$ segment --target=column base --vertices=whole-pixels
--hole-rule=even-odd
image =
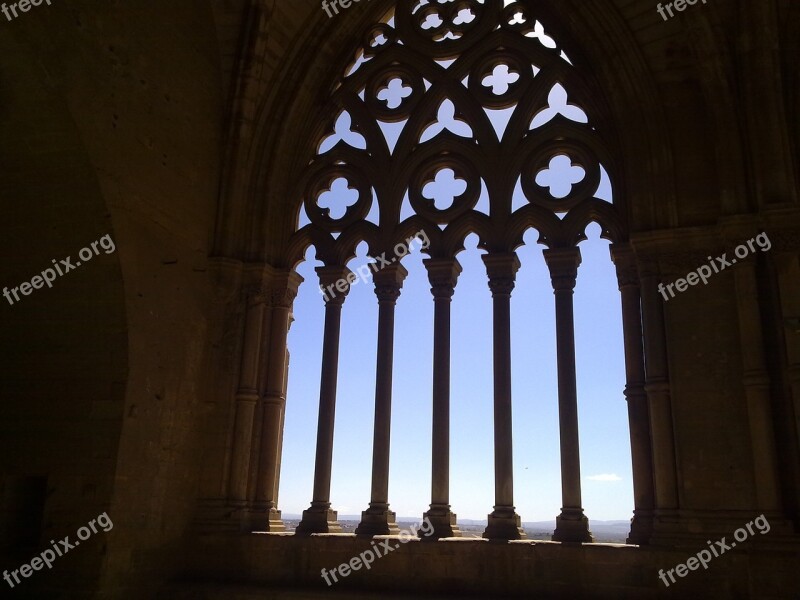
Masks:
[[[589,529],[588,519],[583,513],[583,508],[562,508],[562,512],[556,519],[556,528],[552,537],[552,541],[579,543],[593,543],[593,537]]]
[[[628,536],[626,540],[626,544],[637,545],[648,545],[653,534],[653,514],[651,510],[634,510],[634,515],[631,521],[631,528]]]
[[[303,512],[302,518],[295,531],[295,534],[330,533],[342,533],[342,528],[338,522],[338,516],[337,511],[331,510],[328,505],[315,506],[313,502],[311,507]]]
[[[356,535],[374,536],[377,535],[398,535],[400,530],[395,521],[396,514],[388,509],[388,504],[378,505],[371,504],[367,510],[362,512],[362,519],[355,531]]]
[[[244,530],[250,532],[285,532],[286,528],[281,518],[281,511],[274,508],[265,509],[251,508],[243,514],[242,522]]]
[[[432,504],[429,511],[423,513],[423,520],[427,520],[431,525],[426,527],[429,533],[426,534],[421,528],[417,533],[418,537],[424,540],[434,540],[442,538],[457,537],[461,537],[461,533],[457,524],[457,516],[450,509],[450,505],[436,505]]]
[[[515,512],[514,507],[495,507],[493,512],[488,515],[488,526],[481,537],[492,540],[505,540],[526,539],[527,537],[521,526],[521,519]]]

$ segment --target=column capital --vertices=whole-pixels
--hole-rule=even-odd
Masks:
[[[250,263],[244,265],[241,278],[242,282],[241,290],[252,304],[267,303],[272,306],[290,307],[296,295],[300,284],[305,280],[291,268],[276,268],[264,263]]]
[[[354,282],[356,278],[355,274],[347,267],[338,265],[330,266],[327,265],[314,268],[320,280],[320,289],[326,304],[337,304],[342,305],[350,290],[352,282]]]
[[[566,290],[573,290],[576,282],[578,268],[581,263],[581,255],[579,247],[570,247],[568,248],[561,248],[545,249],[543,253],[546,263],[550,271],[552,283],[555,291]]]
[[[304,278],[291,269],[283,269],[274,271],[267,286],[267,290],[269,297],[269,303],[271,307],[290,308],[297,294],[300,285],[304,280]]]
[[[620,291],[628,287],[639,287],[639,277],[635,254],[629,244],[625,243],[616,243],[609,246],[612,261],[616,268],[616,272]]]
[[[430,258],[422,260],[427,270],[432,293],[435,298],[443,298],[448,299],[452,297],[459,276],[462,271],[462,267],[456,258]]]
[[[521,265],[518,257],[515,252],[502,253],[492,253],[480,255],[486,267],[487,273],[489,280],[489,287],[492,292],[493,296],[509,296],[514,289],[516,274]]]
[[[409,272],[399,263],[395,263],[385,267],[374,273],[373,280],[375,287],[375,293],[378,298],[379,302],[395,302],[399,296],[404,281]]]

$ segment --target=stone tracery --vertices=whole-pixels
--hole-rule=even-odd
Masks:
[[[554,538],[563,541],[588,541],[592,538],[580,502],[580,476],[576,408],[572,291],[581,257],[577,247],[589,222],[598,222],[603,236],[619,247],[626,243],[623,206],[596,197],[607,166],[613,166],[606,132],[592,126],[602,111],[590,84],[546,31],[527,3],[495,0],[422,0],[398,4],[393,12],[369,30],[354,62],[343,72],[323,112],[330,120],[320,126],[320,143],[295,191],[307,221],[289,240],[285,263],[296,265],[312,243],[326,268],[342,269],[364,240],[375,257],[419,230],[425,230],[431,238],[429,271],[436,303],[435,342],[440,363],[434,384],[434,446],[446,449],[449,437],[447,381],[443,371],[449,360],[449,311],[444,310],[439,271],[460,272],[456,256],[470,233],[479,235],[495,306],[495,365],[510,362],[508,305],[518,264],[515,252],[529,228],[538,230],[554,284],[559,325],[559,402],[564,506]],[[485,537],[509,539],[524,536],[513,506],[510,426],[511,422],[510,369],[495,370],[495,454],[496,504]],[[317,490],[298,532],[338,531],[335,515],[330,509],[330,448],[318,449],[316,481],[327,481],[327,489]],[[396,529],[384,490],[387,473],[373,464],[373,499],[359,529],[365,534],[391,533]],[[437,538],[457,534],[457,525],[447,500],[448,465],[435,459],[431,512]],[[382,332],[386,356],[378,356],[379,374],[388,388],[377,394],[376,428],[390,432],[386,414],[391,405],[391,316],[386,312]],[[346,189],[349,200],[336,206],[322,198],[335,186]],[[436,187],[448,177],[450,194],[450,202],[439,202]],[[382,284],[376,291],[384,311],[395,310]],[[489,215],[476,209],[483,188],[489,197]],[[333,444],[327,429],[318,431],[318,444]],[[495,114],[506,110],[508,123],[498,129]],[[379,223],[365,220],[375,204],[379,209]],[[400,218],[406,196],[414,214]],[[320,399],[328,416],[336,398]],[[392,297],[399,295],[403,279],[393,281]],[[388,460],[388,449],[382,449],[382,460]],[[648,456],[648,448],[632,449]],[[522,205],[514,196],[521,189]],[[629,302],[628,311],[639,310]]]

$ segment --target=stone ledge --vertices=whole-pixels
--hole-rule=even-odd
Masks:
[[[795,563],[800,544],[795,543],[792,551],[771,549],[762,545],[744,546],[714,559],[703,573],[690,572],[667,590],[658,578],[659,569],[667,570],[685,561],[696,552],[672,549],[606,544],[562,544],[557,542],[528,540],[505,542],[454,538],[425,542],[414,538],[402,543],[399,536],[358,537],[352,534],[315,534],[308,536],[263,533],[246,535],[195,535],[186,546],[186,563],[180,577],[167,588],[178,598],[196,584],[208,591],[202,598],[250,598],[233,592],[240,586],[255,588],[266,598],[282,589],[291,591],[307,590],[307,596],[277,595],[273,598],[315,598],[316,594],[340,592],[357,599],[356,593],[371,594],[406,593],[418,598],[435,598],[457,593],[457,597],[598,598],[630,598],[643,599],[660,597],[745,598],[793,598],[793,590],[800,590],[800,576]],[[368,570],[362,568],[342,578],[329,589],[321,577],[321,569],[332,570],[373,546],[381,546],[385,542],[397,548],[374,561]],[[210,589],[223,585],[220,595],[213,595]],[[759,586],[769,580],[769,592]],[[431,595],[422,597],[417,590],[425,590]],[[767,594],[751,595],[761,589]]]

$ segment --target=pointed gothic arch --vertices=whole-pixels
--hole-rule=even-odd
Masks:
[[[553,39],[528,2],[466,0],[458,2],[420,1],[399,4],[368,30],[361,47],[332,84],[330,97],[312,125],[314,150],[289,196],[296,225],[302,213],[305,223],[289,237],[279,262],[291,268],[300,262],[311,244],[325,267],[317,269],[323,286],[348,277],[347,263],[359,243],[367,241],[371,256],[380,256],[421,230],[429,240],[427,267],[436,306],[436,347],[434,383],[434,476],[430,517],[439,538],[458,533],[448,501],[448,465],[435,456],[447,454],[449,443],[449,304],[460,269],[456,257],[469,233],[478,233],[495,305],[495,401],[496,505],[485,536],[506,539],[524,537],[512,504],[510,370],[501,366],[510,360],[508,309],[519,262],[515,253],[528,229],[535,229],[544,246],[556,298],[561,429],[563,507],[553,539],[564,541],[590,541],[591,537],[581,504],[572,312],[572,294],[580,261],[579,244],[589,223],[599,223],[603,237],[611,241],[620,274],[628,261],[625,195],[617,192],[613,203],[597,198],[602,173],[617,181],[613,130],[599,90]],[[359,533],[391,533],[397,531],[388,503],[388,438],[390,433],[392,324],[395,304],[406,272],[399,264],[375,272],[376,293],[382,308],[377,372],[384,391],[377,392],[372,497]],[[638,282],[634,279],[619,286],[634,286],[623,299],[626,331],[629,406],[637,501],[631,540],[646,540],[652,512],[652,471],[644,391]],[[336,515],[329,505],[339,321],[346,293],[327,299],[325,347],[332,356],[322,369],[329,379],[321,391],[314,498],[299,527],[299,533],[339,531]],[[584,172],[561,194],[540,179],[558,157],[568,157],[570,167]],[[445,170],[465,186],[447,207],[437,207],[425,190]],[[320,202],[336,182],[345,181],[354,199],[337,207],[338,217]],[[475,209],[483,186],[489,194],[489,215]],[[493,109],[511,112],[504,128],[491,117]],[[520,185],[524,204],[513,210],[513,196]],[[377,224],[364,220],[376,204],[380,216]],[[401,218],[403,199],[409,200],[414,214]],[[389,133],[387,124],[402,124],[401,133]]]

